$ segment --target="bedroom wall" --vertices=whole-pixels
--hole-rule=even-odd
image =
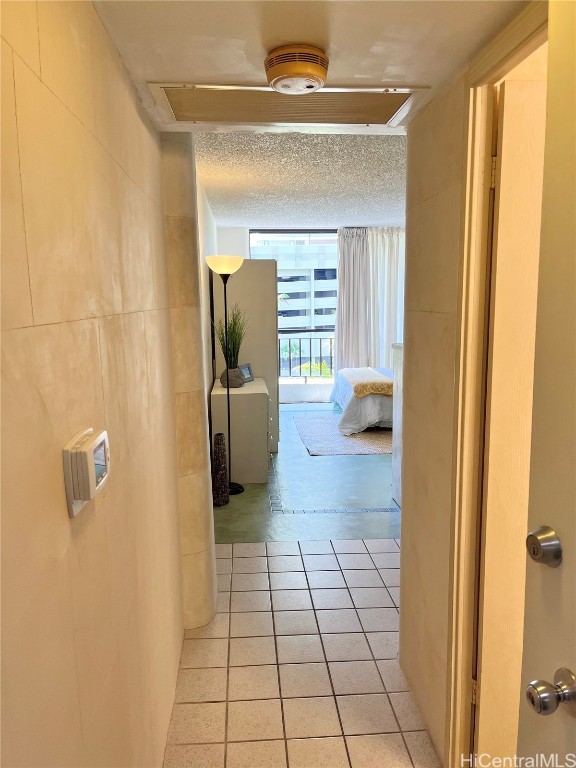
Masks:
[[[176,445],[167,270],[164,244],[160,141],[145,117],[119,58],[90,3],[2,2],[2,575],[2,764],[13,767],[161,766],[182,641],[181,586]],[[62,447],[76,432],[90,426],[109,429],[113,469],[106,489],[73,520],[68,518],[62,473]]]
[[[240,255],[247,259],[250,259],[249,236],[249,229],[238,227],[234,228],[230,227],[218,227],[218,245],[221,253],[227,255]]]
[[[425,719],[438,753],[443,756],[445,749],[446,698],[448,674],[449,574],[452,516],[452,459],[454,428],[457,313],[461,246],[460,229],[467,115],[467,93],[462,77],[420,111],[408,127],[407,221],[404,350],[404,411],[403,422],[401,640],[400,661]]]
[[[208,399],[213,383],[212,342],[211,338],[212,334],[210,310],[210,271],[205,262],[206,256],[219,254],[218,245],[217,228],[210,204],[203,186],[196,175],[197,202],[198,216],[198,234],[200,254],[201,301],[202,315],[202,328],[205,362],[205,386]]]

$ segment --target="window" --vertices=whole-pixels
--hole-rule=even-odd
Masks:
[[[307,311],[304,309],[300,310],[281,310],[278,312],[279,316],[284,317],[304,317],[307,315]]]
[[[327,377],[333,376],[335,319],[337,302],[337,264],[338,260],[337,235],[336,231],[316,231],[312,232],[290,231],[250,231],[250,255],[252,259],[273,259],[277,261],[278,351],[280,377],[320,376]]]
[[[296,338],[316,338],[321,330],[321,339],[333,332],[337,298],[337,233],[333,231],[302,232],[298,231],[250,231],[250,253],[252,259],[276,259],[278,266],[278,283],[277,287],[279,327],[280,334],[292,335]]]
[[[332,269],[314,269],[314,276],[315,280],[319,281],[326,280],[336,280],[336,268]]]

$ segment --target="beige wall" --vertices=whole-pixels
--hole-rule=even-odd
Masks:
[[[480,605],[478,674],[484,691],[508,690],[506,697],[482,696],[477,713],[476,740],[478,752],[501,756],[513,756],[516,750],[518,709],[522,695],[520,680],[523,638],[526,555],[524,544],[527,528],[535,335],[546,110],[546,59],[539,74],[528,58],[525,69],[533,79],[525,79],[520,66],[500,85],[498,105],[498,164],[495,192],[490,294],[491,300],[486,399],[486,428],[484,463],[486,475],[483,490],[482,566],[480,576]],[[536,51],[534,57],[541,60],[541,51]]]
[[[175,424],[169,311],[161,193],[161,151],[157,136],[139,110],[130,81],[90,3],[2,3],[2,353],[3,485],[2,490],[3,764],[7,766],[160,766],[172,704],[182,633]],[[113,468],[108,486],[73,520],[68,519],[62,473],[61,447],[78,431],[89,426],[109,429]]]
[[[201,304],[201,273],[193,147],[191,134],[172,133],[162,136],[162,166],[169,295],[172,336],[177,443],[177,462],[182,565],[184,627],[193,628],[208,623],[214,615],[216,598],[215,563],[207,405],[203,327],[204,310]]]
[[[528,524],[530,531],[543,524],[552,526],[562,539],[563,563],[558,569],[546,568],[528,561],[526,580],[526,606],[522,689],[537,676],[550,680],[559,666],[576,669],[576,514],[576,481],[574,471],[576,464],[576,228],[574,220],[576,205],[576,55],[574,40],[576,25],[576,4],[555,0],[549,4],[549,47],[547,113],[540,263],[537,309],[529,515]],[[521,701],[518,755],[554,754],[562,755],[576,752],[576,732],[574,714],[565,704],[551,717],[538,717]]]
[[[446,694],[448,683],[448,632],[450,609],[450,577],[449,566],[452,531],[452,462],[455,413],[459,273],[461,252],[460,229],[467,107],[466,88],[462,77],[431,102],[414,118],[408,130],[407,222],[404,351],[404,421],[403,425],[401,639],[400,662],[423,714],[439,755],[444,756],[447,713]]]

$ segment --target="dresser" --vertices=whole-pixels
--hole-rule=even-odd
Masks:
[[[254,381],[245,383],[243,387],[230,389],[231,417],[232,481],[240,483],[267,483],[270,457],[270,396],[264,379],[255,377]],[[221,385],[220,381],[216,381],[211,392],[211,419],[213,435],[219,432],[224,433],[227,442],[227,407],[226,388]]]

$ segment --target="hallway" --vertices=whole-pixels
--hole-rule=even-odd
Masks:
[[[427,0],[383,3],[272,0],[86,1],[1,0],[2,164],[2,764],[11,768],[383,768],[439,768],[457,768],[473,743],[495,756],[576,753],[572,715],[563,705],[554,718],[536,718],[523,695],[530,681],[576,665],[574,600],[574,482],[575,300],[574,229],[566,226],[575,207],[575,2]],[[212,388],[222,368],[212,348],[212,321],[224,292],[207,264],[208,257],[228,254],[251,269],[250,231],[398,227],[406,228],[401,514],[389,499],[389,456],[308,456],[297,439],[289,408],[281,416],[291,459],[281,455],[267,484],[267,451],[276,447],[274,403],[271,441],[263,399],[258,428],[248,409],[241,445],[261,446],[261,473],[228,506],[213,511],[211,460]],[[504,467],[485,453],[492,415],[489,318],[492,274],[507,275],[489,237],[505,153],[494,163],[494,90],[506,75],[547,40],[546,115],[533,391],[521,375],[500,387],[502,449],[511,458],[517,442],[504,425],[518,410],[519,395],[532,395],[532,424],[519,420],[530,449],[528,499],[521,505],[496,482],[494,534],[506,549],[498,514],[517,524],[519,507],[528,523],[509,546],[528,581],[520,600],[510,601],[510,570],[480,538],[486,467]],[[263,62],[278,44],[308,40],[331,59],[326,89],[276,108]],[[508,716],[512,699],[480,658],[481,680],[472,677],[481,628],[501,665],[510,646],[510,605],[514,605],[523,654],[515,653],[514,696],[525,702]],[[524,567],[526,533],[546,524],[560,533],[566,555],[562,568]],[[257,379],[265,375],[256,332],[246,337],[238,363],[249,363]],[[504,621],[477,621],[477,598],[488,584]],[[512,194],[514,217],[531,232],[536,222]],[[278,340],[270,322],[254,313],[251,329],[268,329],[275,360]],[[508,260],[516,266],[527,256],[516,237],[509,240]],[[224,152],[202,158],[202,136],[216,137]],[[510,323],[514,353],[527,347],[528,336]],[[523,163],[515,181],[533,192],[534,182]],[[373,111],[361,120],[351,88]],[[320,323],[331,296],[317,296]],[[103,475],[102,450],[109,437],[110,461]],[[397,598],[402,551],[402,607]]]
[[[218,605],[216,617],[208,626],[185,633],[174,707],[168,734],[164,768],[201,765],[205,768],[330,768],[436,768],[439,764],[398,664],[399,539],[368,539],[363,540],[295,541],[217,545]]]

